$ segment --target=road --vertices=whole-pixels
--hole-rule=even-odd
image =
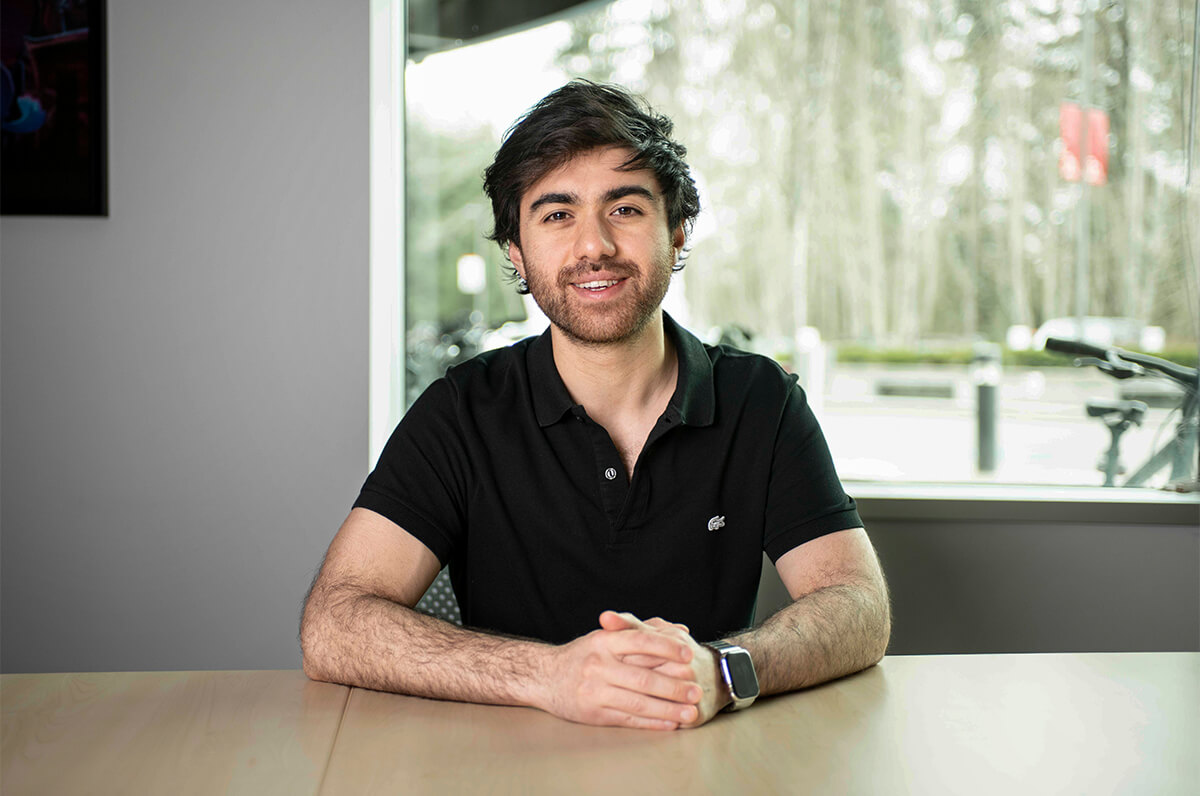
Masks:
[[[976,468],[976,389],[966,366],[896,366],[841,364],[832,367],[820,396],[813,402],[842,479],[899,481],[968,482],[976,481],[1065,485],[1102,485],[1104,476],[1096,467],[1111,437],[1103,422],[1085,415],[1085,401],[1090,398],[1118,398],[1119,383],[1093,370],[1005,368],[1000,385],[997,423],[998,461],[994,473],[979,473]],[[1121,439],[1121,461],[1131,472],[1173,433],[1177,414],[1168,409],[1151,407],[1142,426],[1129,429]],[[947,398],[877,396],[876,387],[882,381],[949,386],[954,396]],[[1167,479],[1165,470],[1151,485],[1160,485]]]

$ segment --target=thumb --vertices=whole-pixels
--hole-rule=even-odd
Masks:
[[[632,614],[625,612],[620,613],[610,610],[603,611],[599,618],[599,623],[601,628],[612,631],[617,630],[624,630],[642,627],[643,623]]]

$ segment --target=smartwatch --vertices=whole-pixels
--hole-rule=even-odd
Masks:
[[[719,668],[733,701],[725,709],[731,711],[740,710],[750,706],[759,695],[759,685],[751,656],[745,648],[722,641],[718,641],[707,644],[719,654]]]

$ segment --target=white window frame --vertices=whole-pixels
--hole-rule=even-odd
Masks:
[[[390,434],[404,412],[405,385],[405,308],[404,271],[405,212],[404,81],[407,3],[403,0],[371,0],[369,43],[369,92],[370,110],[369,133],[369,257],[368,468],[373,468]]]

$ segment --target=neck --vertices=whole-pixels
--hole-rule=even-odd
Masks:
[[[605,426],[605,418],[647,411],[662,412],[673,393],[677,374],[677,362],[674,346],[666,337],[660,310],[637,335],[630,339],[613,344],[589,345],[573,340],[552,325],[553,354],[556,367],[573,400],[583,405],[593,419]]]

